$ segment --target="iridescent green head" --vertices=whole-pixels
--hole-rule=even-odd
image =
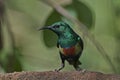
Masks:
[[[62,21],[58,22],[57,22],[53,24],[50,26],[44,27],[37,30],[42,30],[47,29],[51,30],[57,34],[59,35],[66,32],[71,31],[72,31],[72,30],[68,24]]]

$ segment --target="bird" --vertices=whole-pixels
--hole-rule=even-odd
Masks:
[[[66,61],[76,69],[74,70],[80,71],[82,70],[79,65],[81,65],[81,61],[80,63],[79,59],[83,51],[83,46],[84,46],[82,38],[74,31],[73,30],[68,23],[67,23],[63,21],[59,21],[52,24],[52,25],[40,28],[37,29],[40,30],[45,30],[47,29],[53,31],[58,37],[57,43],[55,44],[57,44],[57,48],[59,49],[60,58],[61,60],[61,64],[60,68],[56,69],[55,70],[55,71],[59,71],[63,69],[65,66],[65,61]]]

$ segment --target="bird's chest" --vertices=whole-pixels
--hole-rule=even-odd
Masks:
[[[81,44],[77,43],[73,46],[69,47],[64,47],[64,48],[59,45],[59,50],[62,54],[67,56],[79,54],[78,53],[82,50],[80,45]]]

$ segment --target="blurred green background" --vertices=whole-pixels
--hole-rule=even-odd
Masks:
[[[60,67],[60,59],[59,55],[58,50],[56,47],[56,43],[57,37],[54,33],[48,30],[44,31],[39,31],[35,30],[39,27],[42,27],[47,25],[51,25],[53,23],[61,20],[65,20],[66,22],[66,19],[60,15],[56,11],[46,4],[41,1],[43,0],[37,1],[39,0],[7,0],[5,1],[3,0],[5,4],[0,9],[1,14],[4,14],[0,17],[4,16],[2,21],[3,21],[0,27],[0,72],[4,72],[23,71],[46,71],[53,70],[59,67]],[[100,53],[90,41],[86,39],[84,41],[85,46],[84,49],[83,53],[80,59],[82,63],[81,67],[85,69],[93,71],[97,71],[107,73],[120,73],[120,0],[53,0],[56,2],[62,5],[65,9],[69,11],[70,14],[78,18],[81,22],[85,24],[90,31],[101,44],[105,50],[108,54],[111,60],[117,71],[113,71],[110,66],[105,60]],[[74,70],[72,66],[70,66],[66,61],[66,67],[62,70],[65,71],[72,71]],[[76,31],[80,31],[76,29],[75,28],[74,24],[70,23],[70,25],[73,25],[72,28]],[[2,4],[2,0],[0,1]]]

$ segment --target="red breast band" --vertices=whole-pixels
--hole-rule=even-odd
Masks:
[[[65,55],[75,55],[75,47],[73,46],[74,47],[67,48],[63,48],[63,51]]]

